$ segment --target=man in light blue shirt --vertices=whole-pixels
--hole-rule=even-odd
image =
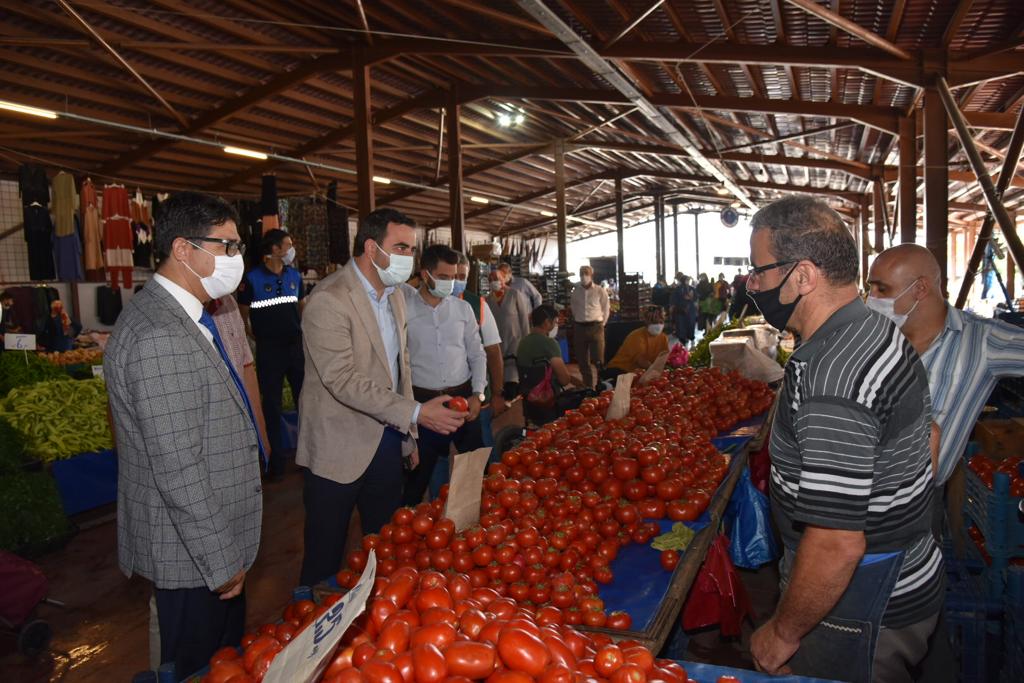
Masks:
[[[919,245],[903,244],[885,251],[874,261],[869,274],[870,295],[867,304],[893,319],[921,357],[928,372],[934,420],[941,430],[940,445],[934,485],[942,486],[948,481],[965,449],[975,423],[997,382],[1002,378],[1024,376],[1024,330],[1000,321],[981,318],[953,307],[944,299],[940,286],[940,269],[931,252]]]
[[[543,303],[542,296],[535,286],[525,277],[513,277],[510,263],[501,263],[498,267],[499,272],[502,273],[503,280],[506,288],[512,289],[520,292],[526,297],[529,303],[529,310],[531,311]]]
[[[443,395],[466,398],[468,410],[465,423],[452,434],[438,433],[426,426],[420,426],[418,439],[420,466],[406,473],[403,505],[415,505],[421,501],[429,483],[435,464],[447,468],[450,446],[454,443],[459,454],[483,447],[479,417],[487,381],[487,357],[480,338],[478,322],[470,304],[452,295],[458,274],[458,254],[445,245],[432,245],[424,250],[420,260],[420,285],[418,290],[403,284],[407,314],[407,335],[414,397],[418,401],[425,402]]]

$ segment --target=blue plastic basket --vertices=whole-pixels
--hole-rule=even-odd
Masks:
[[[974,574],[970,568],[971,560],[961,560],[946,552],[947,594],[945,606],[946,619],[953,648],[959,659],[959,680],[963,683],[988,683],[998,678],[1003,662],[1003,626],[1004,606],[1002,598],[990,595],[986,574]]]
[[[1024,557],[1024,524],[1019,513],[1020,498],[1009,495],[1010,478],[1005,474],[997,472],[993,477],[993,489],[989,489],[975,473],[968,468],[966,474],[965,514],[981,531],[985,538],[986,548],[992,559],[989,592],[993,597],[1001,597],[1003,593],[1003,576],[1011,558]]]
[[[1018,683],[1024,679],[1024,567],[1011,567],[1006,570],[1006,586],[1004,628],[1004,659],[1001,680],[1007,683]]]

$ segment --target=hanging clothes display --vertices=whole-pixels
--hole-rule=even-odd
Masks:
[[[133,239],[133,262],[136,267],[153,268],[152,220],[141,190],[137,189],[135,194],[130,203]]]
[[[56,273],[53,252],[53,226],[48,208],[44,205],[35,203],[23,206],[24,237],[27,243],[29,260],[29,276],[32,281],[56,279]]]
[[[276,229],[280,227],[281,223],[278,216],[278,205],[276,176],[272,175],[263,175],[262,180],[261,202],[262,216],[262,230],[263,234],[272,229]]]
[[[327,197],[327,218],[328,258],[330,263],[345,265],[350,257],[348,218],[348,209],[337,202],[337,181],[332,181],[328,186]]]
[[[79,198],[75,185],[74,176],[61,170],[52,180],[52,204],[55,235],[59,237],[65,237],[73,234],[76,228],[75,217],[78,207]]]
[[[169,197],[169,193],[155,193],[151,199],[151,210],[150,214],[151,218],[151,236],[153,243],[152,255],[153,257],[153,269],[158,268],[163,258],[156,248],[155,243],[159,227],[158,226],[163,211],[162,207],[162,203],[167,201]]]
[[[329,261],[327,233],[327,213],[325,205],[319,200],[307,198],[295,198],[288,201],[288,228],[296,247],[296,259],[303,269],[312,269],[324,274]]]
[[[56,263],[57,277],[60,281],[73,282],[83,281],[84,277],[81,240],[79,234],[79,221],[76,214],[73,218],[73,229],[70,235],[54,237],[54,259]]]
[[[96,289],[97,303],[97,316],[100,322],[105,325],[114,326],[123,306],[121,289],[101,286]]]
[[[103,256],[101,242],[101,224],[96,189],[91,179],[87,178],[82,184],[80,197],[81,211],[82,238],[84,249],[85,279],[90,282],[101,282],[105,279],[103,267]]]
[[[18,175],[19,181],[19,191],[23,206],[34,204],[48,206],[50,202],[50,186],[45,171],[42,167],[32,164],[23,164],[19,169]]]
[[[110,276],[110,284],[114,289],[123,286],[118,284],[119,275],[125,288],[131,288],[132,284],[133,258],[132,254],[133,240],[128,193],[123,185],[113,184],[104,186],[103,195],[103,209],[104,224],[103,239],[105,254],[106,267]]]

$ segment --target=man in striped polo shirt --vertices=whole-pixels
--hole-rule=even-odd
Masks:
[[[751,653],[759,669],[775,674],[791,670],[797,674],[849,681],[911,681],[910,669],[923,659],[943,599],[943,559],[931,532],[932,472],[929,444],[931,409],[925,370],[912,346],[889,319],[868,309],[858,297],[857,245],[840,217],[819,199],[792,196],[763,208],[752,218],[751,263],[748,292],[770,324],[793,331],[803,342],[788,362],[771,436],[771,491],[773,514],[786,548],[780,571],[784,591],[774,615],[751,636]]]

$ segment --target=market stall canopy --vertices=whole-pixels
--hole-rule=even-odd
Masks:
[[[340,179],[340,203],[357,207],[357,148],[372,150],[375,204],[395,206],[430,227],[449,224],[447,110],[459,111],[466,229],[528,235],[551,231],[555,218],[554,141],[563,145],[569,238],[614,230],[614,186],[621,181],[631,223],[650,218],[654,191],[698,207],[752,206],[789,191],[827,195],[838,209],[853,216],[878,187],[890,232],[896,228],[900,139],[921,135],[921,95],[939,74],[949,83],[991,173],[998,170],[1024,94],[1024,54],[1019,0],[857,0],[821,5],[803,0],[526,0],[499,3],[458,0],[416,0],[286,3],[281,0],[25,0],[5,3],[0,25],[0,100],[77,115],[51,120],[5,111],[0,114],[0,169],[8,173],[27,160],[157,189],[202,189],[233,196],[258,194],[261,174],[275,172],[282,195],[322,193],[331,178]],[[954,136],[948,138],[950,225],[978,221],[986,209],[981,189]],[[368,88],[372,135],[364,136],[354,92]],[[1012,211],[1022,204],[1024,177],[1014,176],[1003,198]],[[223,146],[270,155],[266,159],[224,154]]]

